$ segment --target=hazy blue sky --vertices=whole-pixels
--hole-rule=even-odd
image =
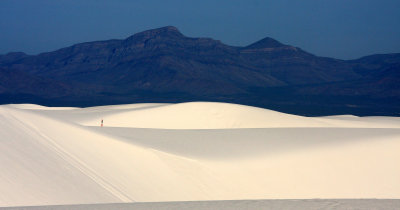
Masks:
[[[313,54],[346,59],[356,58],[366,55],[377,53],[387,53],[400,52],[400,0],[243,0],[201,0],[197,1],[185,0],[33,0],[0,0],[0,55],[12,51],[21,51],[31,54],[35,54],[53,50],[81,42],[118,38],[122,39],[141,31],[168,25],[177,26],[184,35],[195,37],[211,37],[231,45],[244,46],[268,36],[287,44],[297,46]]]

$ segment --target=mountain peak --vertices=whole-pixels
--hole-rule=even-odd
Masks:
[[[171,34],[182,35],[180,31],[176,27],[172,26],[167,26],[163,27],[154,29],[147,30],[140,33],[139,34],[143,33],[147,34],[145,33],[160,34]]]
[[[152,29],[154,30],[165,31],[176,32],[180,33],[177,27],[173,26],[164,26],[166,27],[162,27],[157,29]]]
[[[137,33],[127,39],[128,41],[131,40],[145,40],[157,37],[161,37],[180,38],[185,36],[175,27],[173,26],[166,26],[164,27],[158,28],[144,31],[139,33]]]
[[[249,49],[254,49],[271,48],[275,48],[287,46],[274,39],[267,37],[263,39],[247,46],[244,48]]]

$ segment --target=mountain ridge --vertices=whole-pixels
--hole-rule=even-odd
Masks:
[[[231,102],[270,108],[291,113],[307,115],[336,114],[383,115],[400,115],[398,108],[400,96],[396,83],[400,80],[398,75],[400,60],[400,54],[376,55],[367,56],[354,60],[343,60],[316,56],[293,46],[283,44],[274,39],[267,37],[247,46],[241,47],[230,46],[210,38],[193,38],[184,36],[176,27],[168,26],[141,32],[120,40],[116,39],[81,43],[50,52],[33,55],[18,53],[0,55],[0,75],[5,81],[10,75],[11,70],[22,75],[20,79],[16,76],[12,77],[15,84],[3,81],[0,90],[0,103],[12,103],[19,102],[28,103],[40,97],[42,105],[62,105],[85,106],[140,102],[180,102],[200,100]],[[61,84],[62,97],[57,95],[57,83]],[[377,99],[388,101],[387,105],[378,105]],[[21,100],[18,95],[30,93],[29,100],[25,95]],[[34,92],[37,87],[40,83],[40,92]],[[328,98],[331,104],[327,104],[323,98]],[[51,88],[45,89],[47,80]],[[348,105],[366,110],[360,111]],[[30,87],[20,84],[32,84]],[[35,79],[40,82],[30,82]]]

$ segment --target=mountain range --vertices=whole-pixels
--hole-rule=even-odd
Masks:
[[[340,114],[400,116],[400,53],[372,55],[353,60],[343,60],[316,56],[297,47],[286,45],[268,37],[244,47],[231,46],[210,38],[192,38],[184,36],[178,29],[172,26],[168,26],[138,33],[123,40],[111,40],[82,43],[50,52],[30,56],[21,52],[0,55],[0,104],[17,103],[32,103],[50,106],[90,106],[127,103],[158,102],[213,101],[236,103],[261,107],[289,113],[311,116]]]

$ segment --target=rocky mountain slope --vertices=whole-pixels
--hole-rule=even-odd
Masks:
[[[291,113],[307,115],[344,114],[369,115],[400,115],[400,54],[374,55],[348,61],[316,56],[295,47],[283,44],[271,38],[266,38],[245,47],[228,46],[219,41],[208,38],[192,38],[184,36],[177,28],[170,26],[138,33],[123,40],[111,40],[82,43],[54,51],[31,56],[23,53],[11,53],[0,56],[0,103],[37,103],[45,105],[82,106],[143,102],[177,102],[206,100],[238,103],[268,108]]]

